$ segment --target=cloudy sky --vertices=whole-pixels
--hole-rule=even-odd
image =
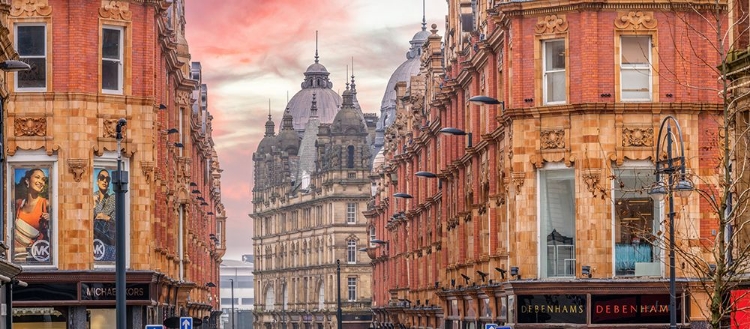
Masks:
[[[222,168],[222,198],[227,214],[227,252],[224,259],[239,259],[242,254],[252,253],[252,221],[247,215],[252,212],[251,193],[252,183],[252,155],[264,133],[264,126],[269,110],[277,126],[287,102],[300,88],[305,69],[315,60],[315,34],[317,29],[320,61],[331,74],[333,89],[340,92],[345,89],[347,65],[351,66],[353,57],[359,102],[365,112],[377,113],[390,75],[405,59],[411,37],[421,29],[423,0],[323,0],[313,1],[291,0],[226,0],[220,1],[186,0],[186,32],[192,60],[202,62],[204,84],[208,85],[209,110],[213,116],[213,135]],[[427,28],[436,23],[442,36],[447,8],[445,0],[425,0]]]

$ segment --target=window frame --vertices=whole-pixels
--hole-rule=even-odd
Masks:
[[[541,64],[542,84],[541,88],[543,105],[560,105],[567,104],[569,96],[568,91],[569,84],[568,79],[568,70],[569,66],[568,59],[568,51],[567,38],[563,37],[557,37],[540,40],[541,44]],[[547,50],[548,45],[554,42],[562,42],[565,54],[564,63],[565,67],[561,70],[558,69],[554,70],[547,70]],[[560,101],[548,101],[548,75],[554,74],[556,73],[562,73],[564,77],[564,99]]]
[[[357,203],[355,202],[349,202],[345,205],[347,206],[346,215],[346,223],[349,224],[356,224],[357,222],[357,215],[356,217],[357,209]]]
[[[44,92],[48,90],[49,84],[49,42],[49,30],[47,22],[15,22],[13,29],[14,45],[16,49],[19,49],[18,37],[19,34],[18,29],[19,27],[38,26],[44,27],[44,56],[35,55],[27,56],[21,54],[19,50],[19,60],[24,61],[25,58],[44,58],[44,87],[19,87],[18,83],[19,79],[19,74],[25,74],[21,72],[14,72],[14,80],[13,84],[15,92]]]
[[[347,301],[351,302],[355,302],[357,299],[356,295],[357,293],[357,277],[352,276],[347,278]]]
[[[654,47],[653,42],[653,37],[649,34],[619,34],[617,42],[619,46],[617,52],[618,56],[617,60],[619,72],[618,73],[618,79],[619,85],[617,89],[619,94],[619,98],[621,102],[651,102],[654,96],[654,70],[652,66],[654,56],[653,51]],[[624,98],[625,93],[623,80],[624,76],[623,71],[638,71],[648,69],[648,80],[647,85],[649,98]],[[648,63],[628,64],[622,64],[623,46],[623,38],[642,38],[648,38]]]
[[[100,52],[100,81],[99,88],[103,94],[124,94],[124,90],[125,58],[125,26],[104,24],[101,28],[100,40]],[[119,32],[119,58],[115,59],[109,58],[105,59],[103,51],[104,43],[104,30],[114,30]],[[117,89],[104,89],[104,62],[106,61],[116,62],[118,64],[117,77]]]
[[[353,239],[349,239],[351,240],[347,240],[347,263],[350,264],[356,264],[357,260],[357,255],[356,257],[357,249],[357,241]]]
[[[576,276],[577,268],[577,252],[576,254],[577,238],[576,233],[577,215],[575,206],[576,198],[576,172],[574,168],[570,168],[561,163],[547,163],[545,167],[537,171],[537,206],[538,244],[539,250],[538,255],[538,273],[540,278],[570,278]],[[574,217],[565,221],[571,221],[573,225],[572,232],[557,232],[562,240],[560,245],[555,244],[554,254],[556,255],[555,260],[560,260],[560,247],[569,248],[568,252],[572,252],[572,258],[562,258],[563,262],[562,267],[563,271],[562,275],[554,274],[550,274],[549,246],[547,239],[547,235],[552,235],[555,240],[554,233],[557,229],[556,227],[547,228],[544,223],[549,219],[544,214],[550,203],[546,198],[548,193],[545,193],[548,182],[544,176],[553,172],[557,174],[565,174],[564,180],[569,180],[572,184],[572,191],[560,194],[570,196],[572,200],[572,205],[568,213]],[[566,273],[566,267],[572,265],[572,273]],[[554,270],[560,269],[560,264],[556,263]],[[566,238],[571,239],[569,244],[564,242]],[[563,180],[557,177],[550,177],[553,179]],[[567,237],[567,233],[571,233],[572,237]],[[564,201],[559,204],[567,204]],[[546,249],[548,252],[541,252]],[[570,260],[573,264],[568,264]],[[550,222],[554,219],[549,218]]]

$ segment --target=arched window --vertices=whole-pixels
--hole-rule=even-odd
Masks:
[[[347,147],[348,154],[347,159],[347,168],[353,168],[354,166],[354,146],[351,146],[351,145]]]

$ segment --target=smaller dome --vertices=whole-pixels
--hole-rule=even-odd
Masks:
[[[332,130],[335,132],[351,134],[362,133],[366,133],[366,128],[364,127],[362,118],[358,112],[353,108],[348,108],[344,107],[336,115],[333,121],[332,126]]]
[[[429,32],[424,29],[423,29],[415,34],[410,42],[412,44],[416,44],[420,46],[427,40],[430,35],[430,32]]]
[[[278,145],[277,142],[276,136],[265,136],[260,142],[257,149],[257,153],[262,154],[268,154],[272,152],[274,146]]]
[[[306,73],[328,73],[327,69],[321,64],[317,62],[316,62],[307,67]]]

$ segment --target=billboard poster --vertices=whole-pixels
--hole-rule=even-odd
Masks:
[[[93,228],[93,247],[94,259],[97,264],[114,264],[115,260],[116,240],[116,229],[115,198],[112,181],[112,174],[116,168],[99,165],[95,165],[93,172],[93,217],[94,221]]]
[[[11,167],[12,181],[12,195],[14,199],[12,208],[13,212],[13,222],[12,227],[13,241],[12,256],[13,262],[22,265],[52,265],[53,246],[51,234],[56,223],[53,217],[52,204],[50,197],[51,184],[50,179],[51,165],[45,165],[33,166],[21,165]]]

